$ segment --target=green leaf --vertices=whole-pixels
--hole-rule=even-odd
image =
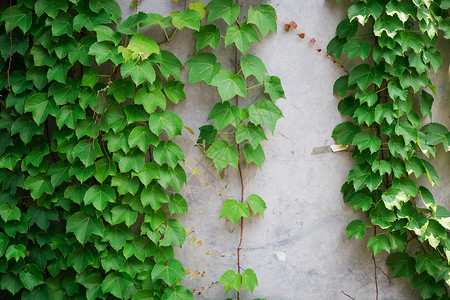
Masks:
[[[9,238],[4,233],[0,233],[0,254],[2,257],[5,253],[5,251],[9,242]],[[17,262],[17,259],[16,260]]]
[[[118,162],[119,164],[119,168],[121,172],[128,172],[131,170],[135,170],[133,171],[137,172],[141,171],[145,163],[145,154],[137,148],[133,148],[126,155],[120,152],[118,152],[114,153],[114,160]]]
[[[25,181],[24,184],[23,188],[27,190],[30,190],[31,195],[34,199],[38,199],[40,197],[45,193],[51,195],[54,191],[54,187],[52,186],[50,177],[39,174],[40,175],[32,176],[28,176]]]
[[[170,195],[169,202],[169,210],[171,214],[175,214],[180,215],[188,212],[188,206],[186,201],[183,196],[177,193],[175,194]]]
[[[140,197],[142,205],[145,207],[149,204],[151,206],[153,210],[157,211],[161,207],[163,203],[165,203],[169,202],[169,198],[165,192],[164,194],[164,192],[159,184],[153,184],[149,186],[147,186],[142,190],[141,197]]]
[[[127,124],[127,118],[122,107],[118,105],[109,105],[107,109],[105,114],[105,118],[108,124],[109,128],[111,128],[115,133],[121,131]]]
[[[184,85],[182,82],[178,81],[169,81],[164,85],[163,89],[168,99],[169,98],[174,104],[178,103],[180,99],[184,99],[187,97],[186,96],[183,90],[184,89]]]
[[[386,209],[384,202],[379,201],[376,205],[374,209],[370,210],[369,216],[371,220],[371,222],[375,225],[377,225],[384,229],[385,229],[391,226],[390,222],[394,222],[397,218],[397,217],[393,211]]]
[[[13,5],[4,10],[1,16],[0,21],[5,23],[5,29],[8,33],[15,28],[18,27],[25,33],[31,28],[32,22],[32,16],[31,11],[23,7],[18,7],[17,5]]]
[[[160,178],[159,182],[166,190],[168,186],[171,185],[174,190],[178,192],[180,191],[186,181],[186,175],[184,169],[179,165],[178,164],[175,168],[171,168],[166,164],[164,164],[160,169]]]
[[[47,68],[43,67],[33,67],[29,69],[28,69],[26,73],[26,80],[31,81],[33,81],[34,86],[40,91],[43,89],[48,82],[46,75],[47,73]]]
[[[273,101],[275,101],[279,98],[285,98],[285,94],[281,84],[281,81],[279,77],[275,76],[266,76],[264,80],[264,83],[265,93],[267,93]]]
[[[215,55],[210,53],[201,53],[194,56],[187,61],[187,65],[190,67],[189,78],[189,83],[193,83],[202,81],[202,80],[209,84],[214,77],[218,74],[221,68],[221,64],[217,62],[217,59]]]
[[[129,50],[133,51],[132,58],[133,59],[139,58],[143,60],[146,60],[152,53],[160,54],[160,50],[158,45],[156,42],[140,33],[132,36],[129,43],[127,47]]]
[[[56,17],[57,18],[47,18],[45,22],[46,26],[51,26],[51,29],[53,36],[60,36],[65,35],[72,36],[73,29],[72,26],[72,17],[70,14],[60,11]],[[66,44],[62,47],[67,47],[70,45],[67,43],[63,43]],[[76,47],[76,43],[75,40],[71,40],[74,42],[74,46]],[[58,57],[61,58],[63,57]]]
[[[56,80],[57,82],[64,83],[66,82],[67,74],[68,70],[72,67],[71,63],[65,60],[60,60],[62,61],[57,61],[53,66],[48,69],[47,76],[48,81]]]
[[[249,218],[249,213],[248,206],[247,204],[242,202],[238,203],[237,200],[231,199],[227,199],[224,203],[221,211],[220,218],[224,218],[225,217],[229,218],[231,222],[232,222],[234,226],[242,217]]]
[[[208,46],[209,46],[215,50],[216,50],[220,43],[220,31],[215,25],[209,24],[208,25],[202,26],[200,27],[199,31],[193,34],[196,39],[196,48],[197,52]]]
[[[412,289],[419,288],[419,292],[423,299],[427,299],[432,297],[434,293],[435,294],[439,296],[442,296],[445,292],[445,287],[442,281],[436,283],[436,280],[431,276],[425,273],[424,273],[420,275],[416,275],[411,281],[411,285]]]
[[[382,194],[382,198],[384,202],[387,209],[392,210],[396,207],[399,209],[401,209],[403,203],[407,202],[410,198],[401,190],[398,188],[392,187],[388,189]]]
[[[375,76],[372,72],[369,65],[367,64],[361,64],[351,70],[349,77],[348,84],[351,85],[355,83],[357,83],[358,87],[362,90],[367,90],[368,86],[372,84],[375,78]]]
[[[417,142],[418,138],[418,132],[417,128],[413,125],[412,125],[408,119],[400,119],[397,124],[395,128],[395,133],[399,135],[402,135],[404,139],[406,145],[410,143],[411,141],[413,142]]]
[[[231,165],[237,169],[238,162],[239,158],[238,152],[236,146],[232,145],[229,146],[227,141],[221,140],[212,144],[206,153],[205,156],[209,158],[213,159],[214,164],[217,171],[219,171],[229,165]]]
[[[225,289],[225,293],[229,292],[230,290],[234,288],[238,291],[240,291],[242,284],[242,275],[238,273],[236,274],[233,270],[229,270],[224,273],[219,280],[219,284],[223,284]]]
[[[156,76],[155,70],[153,68],[152,64],[149,60],[139,61],[137,62],[133,60],[129,60],[122,64],[120,71],[123,78],[130,76],[134,83],[137,85],[143,84],[146,80],[149,83],[154,83]]]
[[[86,271],[76,276],[76,282],[77,282],[84,286],[87,290],[86,295],[87,300],[91,300],[95,299],[102,294],[101,288],[101,284],[103,279],[98,271]]]
[[[145,122],[149,120],[149,115],[142,106],[138,105],[127,105],[124,109],[125,114],[127,117],[127,124],[131,124],[137,121]],[[136,97],[134,98],[135,102],[136,102]]]
[[[95,171],[96,169],[94,176],[98,182],[103,183],[104,180],[109,176],[113,176],[116,174],[117,170],[115,163],[110,160],[111,159],[104,158],[103,159],[97,160],[95,163]]]
[[[360,127],[356,125],[351,122],[345,122],[335,126],[337,127],[333,130],[332,137],[332,138],[336,140],[336,142],[343,146],[351,144],[353,140],[355,135],[361,131]]]
[[[134,99],[135,104],[140,104],[144,106],[145,111],[151,114],[155,111],[158,106],[164,110],[166,107],[166,99],[159,86],[149,90],[146,86],[137,91],[136,95]]]
[[[68,255],[67,260],[67,266],[69,267],[73,267],[77,273],[80,273],[85,270],[87,266],[94,265],[95,261],[94,255],[89,247],[84,247],[86,248],[81,248],[77,251],[72,252]]]
[[[1,288],[4,290],[8,290],[11,294],[15,295],[19,290],[23,288],[23,285],[19,278],[11,272],[8,272],[2,276],[1,283]]]
[[[431,208],[434,211],[436,211],[437,205],[436,207],[436,203],[432,194],[428,189],[422,186],[419,187],[419,192],[423,202],[427,208]]]
[[[107,226],[104,231],[102,241],[107,242],[112,246],[114,250],[118,251],[124,247],[125,242],[129,240],[133,240],[134,236],[133,231],[128,227],[123,224],[118,224],[120,225],[112,226]]]
[[[172,23],[176,29],[181,30],[186,27],[194,30],[198,31],[200,26],[200,20],[202,19],[202,15],[197,11],[192,9],[187,9],[189,10],[184,10],[180,12],[175,16],[173,17],[172,22]]]
[[[57,82],[51,83],[53,84],[49,87],[48,96],[54,96],[54,99],[57,105],[63,105],[67,103],[74,103],[80,93],[79,88],[79,82],[74,81],[69,78],[66,80],[66,84],[62,84]]]
[[[381,145],[381,139],[373,134],[372,132],[366,131],[361,131],[356,134],[353,139],[352,143],[353,145],[357,145],[359,150],[362,151],[365,149],[369,148],[370,152],[373,153],[377,152]]]
[[[383,250],[384,250],[389,253],[390,249],[390,241],[388,237],[386,235],[382,234],[383,235],[374,235],[369,238],[367,245],[367,249],[373,248],[373,252],[375,256],[376,255]]]
[[[133,278],[129,274],[122,272],[111,272],[106,276],[101,285],[103,293],[110,293],[116,297],[121,299],[125,297],[125,295],[129,295],[127,298],[136,291]]]
[[[337,36],[342,39],[347,38],[353,38],[356,33],[358,29],[358,23],[356,22],[349,22],[351,21],[347,18],[346,18],[338,24],[337,29]]]
[[[213,78],[210,84],[216,86],[223,101],[227,100],[235,96],[241,96],[246,98],[247,93],[245,83],[242,77],[227,70],[223,70],[216,74]]]
[[[262,100],[258,100],[257,106],[251,105],[249,111],[250,121],[257,125],[264,124],[270,129],[273,135],[277,121],[277,120],[283,117],[281,110],[272,102],[267,100],[260,99]]]
[[[272,6],[260,4],[258,10],[253,10],[250,5],[248,13],[248,18],[247,22],[256,25],[264,38],[269,32],[269,30],[275,33],[277,33],[276,15],[276,11]]]
[[[134,98],[135,94],[135,89],[133,85],[130,81],[126,81],[121,79],[116,79],[115,81],[111,83],[108,89],[107,94],[107,95],[111,95],[112,94],[119,104],[120,103],[125,102],[127,98]]]
[[[80,243],[84,245],[91,235],[92,234],[99,235],[97,236],[102,236],[103,230],[103,225],[102,221],[89,215],[86,212],[80,211],[75,213],[69,218],[67,222],[66,229],[67,233],[72,232],[74,233],[77,239]]]
[[[382,160],[378,161],[374,161],[372,164],[372,171],[375,172],[379,171],[380,175],[389,174],[391,174],[391,166],[389,162],[385,160]]]
[[[134,196],[138,190],[140,185],[138,179],[133,177],[134,178],[130,178],[130,174],[128,173],[121,173],[111,178],[111,186],[117,187],[118,194],[120,195],[124,195],[128,193]]]
[[[184,228],[182,224],[177,220],[173,219],[169,219],[164,227],[164,232],[161,233],[165,236],[164,237],[160,242],[159,244],[162,246],[170,246],[174,244],[181,248],[184,242],[186,237],[186,233]]]
[[[71,64],[73,64],[77,61],[79,61],[82,65],[87,66],[91,66],[93,57],[92,56],[88,54],[91,47],[94,42],[95,44],[95,40],[92,36],[87,36],[82,38],[80,42],[77,42],[77,48],[70,51],[68,57]]]
[[[68,5],[67,1],[49,0],[37,0],[35,4],[35,10],[37,15],[40,16],[44,13],[53,18],[58,14],[59,9],[64,10],[62,11],[67,11],[68,7]]]
[[[208,18],[208,23],[221,18],[229,25],[233,24],[237,19],[239,15],[240,11],[240,4],[235,3],[231,0],[211,0],[206,7],[209,11]]]
[[[419,253],[415,267],[416,271],[420,274],[424,271],[426,270],[429,275],[434,276],[438,270],[442,267],[442,262],[440,257],[438,253],[434,252],[431,252],[426,254],[424,253]]]
[[[135,236],[134,239],[125,243],[123,251],[124,257],[127,259],[134,255],[136,258],[142,262],[144,262],[145,258],[145,249],[148,243],[149,243],[149,239],[147,237],[143,236]]]
[[[26,254],[26,249],[24,245],[20,244],[18,245],[10,245],[6,251],[5,256],[8,261],[12,258],[14,258],[16,262],[19,261],[20,258],[25,258]]]
[[[27,212],[28,214],[31,218],[28,222],[28,225],[31,226],[35,224],[41,229],[45,231],[47,231],[48,227],[50,226],[50,222],[51,220],[55,221],[58,220],[58,215],[57,211],[53,210],[50,210],[43,207],[42,206],[38,207],[35,205],[31,205]]]
[[[151,115],[149,121],[149,126],[152,132],[159,136],[163,129],[166,131],[170,139],[176,135],[180,135],[183,127],[183,122],[180,117],[179,117],[174,113],[170,111],[165,111],[161,112],[156,112]]]
[[[109,14],[104,11],[100,11],[99,13],[95,13],[89,10],[85,10],[81,13],[77,15],[73,18],[73,29],[78,32],[82,32],[81,31],[84,26],[87,30],[92,31],[98,26],[104,23],[110,23],[110,18]]]
[[[142,22],[145,22],[147,18],[147,14],[143,12],[139,12],[131,15],[125,20],[120,24],[117,26],[117,30],[122,33],[125,34],[130,35],[137,34],[138,29],[138,25]]]
[[[185,276],[185,271],[181,263],[174,259],[169,259],[166,261],[162,261],[157,263],[154,267],[151,274],[152,280],[154,281],[158,279],[162,279],[165,283],[169,285],[173,285],[178,279],[183,280]]]
[[[167,79],[169,79],[170,74],[171,75],[177,79],[180,79],[181,71],[183,67],[183,66],[179,60],[175,55],[168,51],[161,51],[160,59],[158,61],[157,59],[157,64],[163,76]]]
[[[404,29],[404,26],[402,22],[397,16],[382,15],[381,18],[378,18],[375,23],[373,33],[374,31],[375,36],[381,36],[383,32],[384,31],[388,36],[389,37],[394,38],[397,33],[398,30],[400,30]]]
[[[0,206],[0,215],[4,222],[12,221],[13,220],[20,221],[21,217],[21,212],[19,208],[17,206],[8,204],[9,203],[6,203]]]
[[[375,21],[382,14],[383,10],[383,9],[379,3],[375,0],[370,0],[366,2],[368,3],[362,2],[358,2],[352,5],[348,10],[348,16],[350,20],[351,21],[352,21],[356,18],[361,25],[365,25],[371,15]]]
[[[73,105],[66,105],[61,108],[58,112],[56,119],[57,126],[61,129],[64,125],[71,129],[75,129],[78,120],[86,119],[85,118],[85,113],[79,105],[75,104]]]
[[[252,293],[256,285],[257,286],[258,286],[258,282],[257,277],[253,270],[249,268],[248,268],[243,272],[242,277],[242,281],[244,289],[244,291],[248,289],[249,289]]]
[[[220,130],[231,124],[233,127],[237,128],[240,121],[240,109],[236,106],[231,106],[229,101],[223,101],[225,102],[220,102],[215,105],[210,112],[209,117],[208,115],[208,120],[214,119],[217,130]]]
[[[23,284],[25,288],[31,291],[32,291],[34,287],[43,283],[43,277],[40,269],[34,264],[26,264],[23,268],[21,272],[19,273],[19,277]]]
[[[248,203],[253,213],[255,214],[259,213],[264,219],[264,211],[267,207],[265,202],[262,198],[255,194],[251,194],[248,198]]]
[[[252,42],[259,42],[259,38],[257,33],[253,26],[245,23],[242,23],[240,27],[236,25],[231,25],[228,29],[225,38],[225,47],[233,43],[235,44],[238,50],[242,53],[246,53],[249,47]]]
[[[428,82],[428,77],[426,73],[419,74],[415,71],[404,71],[401,75],[399,79],[400,79],[400,83],[403,89],[406,89],[411,86],[412,87],[414,92],[417,93],[422,87],[426,87]]]
[[[381,184],[382,180],[381,176],[377,173],[373,173],[370,166],[366,165],[358,165],[353,168],[350,172],[348,176],[348,182],[354,181],[352,182],[356,191],[362,189],[366,185],[370,191],[374,190]]]
[[[166,160],[167,159],[168,164],[171,168],[175,168],[178,163],[179,160],[184,161],[184,154],[182,150],[178,145],[171,141],[166,142],[162,141],[161,141],[155,149],[154,148],[153,154],[155,161],[156,162],[160,165],[162,165]]]
[[[350,205],[354,207],[355,211],[358,211],[360,208],[362,211],[366,211],[370,209],[371,208],[373,203],[373,199],[369,196],[367,196],[363,193],[355,193],[350,199]]]
[[[48,115],[56,116],[58,112],[58,108],[53,100],[48,98],[47,94],[42,93],[38,93],[30,97],[25,104],[25,112],[33,112],[33,118],[37,124],[37,125],[41,125],[46,119]]]
[[[84,86],[88,86],[92,88],[92,90],[98,81],[98,77],[99,78],[97,70],[92,68],[90,68],[85,70],[84,69],[81,85]]]
[[[158,138],[151,132],[149,127],[143,126],[136,126],[131,132],[128,138],[128,143],[131,148],[135,147],[136,146],[144,153],[149,149],[150,145],[152,145],[156,146],[158,142]]]
[[[263,62],[257,57],[253,55],[247,53],[246,57],[241,59],[241,65],[244,76],[247,78],[252,75],[256,77],[261,84],[264,80],[264,75],[268,72]]]
[[[160,175],[159,174],[159,168],[153,163],[151,162],[144,164],[143,169],[136,175],[138,176],[140,181],[147,187],[152,180],[155,179],[159,179]]]
[[[351,239],[354,235],[357,240],[363,238],[365,234],[365,232],[367,225],[363,221],[359,220],[353,220],[353,221],[349,223],[346,229],[348,239]]]
[[[398,278],[405,277],[408,281],[412,280],[415,274],[415,259],[404,252],[397,252],[390,255],[387,259],[386,263],[391,267],[391,271],[394,278]]]
[[[89,50],[88,54],[94,56],[97,63],[99,65],[109,60],[116,66],[120,64],[123,60],[122,56],[117,52],[117,48],[108,42],[95,42],[89,49]],[[123,76],[124,78],[128,76],[127,74],[127,76]],[[129,70],[129,65],[128,68]]]
[[[239,143],[243,142],[244,140],[248,140],[251,145],[253,149],[256,149],[260,142],[267,139],[264,132],[263,128],[259,125],[254,125],[253,123],[249,122],[248,121],[247,126],[243,124],[239,125],[236,132],[236,142]]]
[[[265,154],[260,144],[256,149],[254,149],[249,145],[251,144],[245,144],[243,150],[243,151],[248,165],[252,162],[253,162],[260,168],[261,168],[262,163],[265,159]]]
[[[192,292],[187,288],[183,286],[174,286],[176,287],[171,287],[167,288],[162,298],[162,300],[194,300],[194,296]],[[144,298],[147,299],[149,298]]]
[[[119,32],[115,31],[114,31],[109,27],[102,25],[100,25],[96,27],[95,26],[94,30],[96,33],[96,37],[98,42],[105,41],[111,41],[117,46],[121,40],[122,38]],[[115,1],[110,1],[113,2]]]
[[[93,204],[96,209],[103,211],[106,207],[108,202],[114,203],[116,200],[116,196],[114,190],[111,186],[107,185],[96,185],[89,188],[84,196],[83,200],[86,205]]]
[[[351,39],[344,44],[343,48],[343,52],[348,53],[348,59],[352,59],[357,56],[360,56],[361,59],[364,60],[369,56],[369,53],[371,49],[369,43],[362,41],[359,39]]]
[[[434,101],[434,97],[425,91],[423,89],[421,95],[420,110],[423,117],[424,117],[428,114],[430,117],[431,120],[432,116],[431,108]]]

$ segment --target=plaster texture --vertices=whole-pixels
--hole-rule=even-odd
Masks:
[[[348,223],[357,218],[366,218],[365,214],[354,212],[342,199],[340,189],[354,163],[350,152],[331,153],[312,155],[313,148],[335,144],[330,132],[344,119],[337,110],[338,98],[332,94],[333,82],[345,72],[322,53],[318,53],[306,39],[302,40],[293,32],[286,32],[280,24],[277,35],[270,33],[263,43],[251,46],[249,53],[255,54],[263,60],[270,74],[280,76],[287,98],[276,101],[285,116],[278,123],[274,135],[267,131],[268,141],[262,142],[266,157],[261,170],[253,165],[244,170],[245,196],[256,192],[268,203],[264,218],[253,216],[244,222],[245,228],[241,262],[243,268],[252,268],[258,276],[259,285],[252,294],[247,291],[241,293],[241,299],[265,298],[270,300],[283,299],[349,299],[342,291],[357,299],[375,299],[374,267],[371,255],[366,247],[367,237],[358,241],[346,239],[345,229]],[[206,271],[206,275],[192,280],[187,275],[183,285],[198,290],[219,279],[222,273],[229,269],[236,269],[236,249],[239,242],[239,229],[232,231],[232,225],[219,217],[223,201],[211,187],[215,185],[219,190],[221,184],[210,160],[205,158],[189,136],[186,134],[176,139],[182,147],[189,162],[185,168],[188,180],[182,192],[189,204],[189,213],[179,217],[180,223],[194,231],[192,235],[203,242],[202,248],[191,244],[188,237],[182,249],[175,249],[177,258],[182,261],[186,269]],[[303,32],[312,37],[324,48],[334,36],[337,24],[343,19],[350,1],[342,1],[337,5],[334,0],[279,0],[270,2],[276,9],[279,22],[295,21]],[[186,99],[171,108],[182,116],[184,123],[198,135],[200,126],[212,123],[206,119],[212,106],[220,100],[216,89],[200,83],[185,86]],[[439,45],[444,57],[444,65],[433,79],[438,88],[438,95],[433,108],[433,120],[450,127],[449,117],[450,95],[449,73],[450,43],[446,42]],[[391,282],[378,270],[379,299],[420,299],[417,290],[413,291],[405,280],[392,278],[389,267],[384,264],[388,253],[382,252],[376,258],[378,265],[391,278]],[[442,181],[441,187],[430,187],[438,203],[448,206],[450,157],[441,150],[434,162]],[[185,29],[169,43],[161,46],[173,50],[183,64],[195,46],[191,30]],[[174,2],[170,0],[143,0],[138,10],[166,15],[171,11],[184,9],[185,1]],[[223,184],[227,186],[224,197],[240,199],[240,188],[236,169],[227,167]],[[225,293],[222,286],[214,285],[195,299],[214,299],[237,298],[234,292]],[[233,69],[234,48],[230,46],[224,49],[223,42],[216,53],[225,69]],[[249,106],[257,101],[263,89],[254,88],[242,105]],[[130,0],[119,0],[125,18],[132,13],[129,7]],[[189,168],[196,168],[210,185],[206,186]],[[159,29],[151,28],[145,32],[164,39]],[[206,256],[206,250],[216,251],[227,256]],[[182,72],[182,81],[187,82],[187,70]],[[247,7],[259,1],[242,1]],[[257,83],[250,80],[248,87]],[[419,181],[429,187],[423,179]]]

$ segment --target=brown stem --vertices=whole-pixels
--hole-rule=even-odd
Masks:
[[[391,280],[389,276],[379,267],[376,267],[385,275],[389,282],[389,285],[391,285]]]
[[[372,248],[372,257],[374,265],[374,275],[376,291],[376,300],[378,300],[378,294],[379,294],[378,290],[378,286],[377,269],[378,267],[376,261],[374,253],[374,251]],[[374,228],[374,237],[376,234],[376,225]]]
[[[341,289],[341,291],[343,294],[351,299],[356,300],[356,299],[351,296],[347,294],[343,291]]]

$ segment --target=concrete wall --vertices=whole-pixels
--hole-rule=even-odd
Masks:
[[[269,73],[280,77],[287,96],[277,102],[285,117],[278,122],[274,137],[267,131],[268,141],[263,142],[266,158],[261,170],[254,166],[244,170],[245,196],[257,192],[268,204],[264,219],[252,215],[244,224],[245,228],[241,264],[243,268],[252,268],[258,276],[259,285],[253,293],[241,292],[241,299],[265,298],[270,299],[348,299],[341,290],[357,299],[375,299],[374,268],[371,256],[366,247],[367,238],[358,241],[346,239],[345,228],[355,218],[364,218],[365,214],[357,214],[343,202],[339,191],[354,163],[349,152],[312,155],[312,148],[334,144],[331,133],[335,126],[344,120],[337,110],[338,99],[331,94],[334,80],[345,73],[323,54],[316,52],[310,43],[297,37],[294,32],[285,33],[280,24],[278,35],[269,34],[262,44],[253,45],[248,52],[258,55],[265,63]],[[176,249],[176,255],[188,269],[208,272],[203,278],[198,277],[192,280],[187,275],[183,285],[198,290],[219,279],[224,271],[237,268],[235,256],[206,256],[207,249],[229,255],[234,255],[239,241],[239,229],[230,232],[232,225],[219,218],[222,202],[217,193],[200,181],[187,167],[188,183],[182,192],[188,202],[189,213],[179,218],[183,225],[194,231],[193,236],[202,241],[203,247],[191,246],[188,239],[182,249]],[[350,1],[342,1],[337,5],[334,0],[279,0],[270,2],[277,10],[278,20],[288,22],[294,19],[300,28],[325,48],[329,40],[334,37],[337,24],[343,19]],[[186,99],[172,109],[181,114],[186,125],[198,133],[198,127],[210,123],[206,120],[211,107],[219,101],[217,90],[201,83],[185,86]],[[444,66],[435,78],[439,93],[433,111],[435,120],[450,127],[448,115],[450,90],[448,69],[450,53],[444,53]],[[185,153],[190,167],[198,170],[211,185],[221,186],[210,160],[205,159],[188,136],[177,138]],[[405,280],[393,279],[390,286],[387,278],[378,271],[379,299],[419,299],[418,291],[413,291]],[[173,51],[184,64],[195,45],[190,30],[185,30],[175,36],[174,40],[163,46]],[[437,202],[446,206],[449,183],[449,155],[439,154],[436,165],[442,181],[442,189],[433,188]],[[167,14],[171,11],[184,9],[184,0],[176,4],[169,0],[144,0],[138,10]],[[226,198],[239,199],[240,191],[237,173],[233,168],[227,168],[223,184],[228,186],[225,191]],[[222,286],[214,285],[195,299],[223,299],[236,297],[234,292],[225,293]],[[233,47],[224,48],[222,43],[217,54],[225,68],[232,69]],[[256,102],[262,91],[255,88],[241,104],[248,106]],[[379,266],[391,277],[389,266],[384,265],[387,255],[384,251],[376,257]],[[132,13],[129,8],[130,0],[120,0],[125,17]],[[164,39],[158,29],[150,29],[147,33]],[[246,7],[259,1],[242,1]],[[186,83],[188,73],[184,71],[181,78]],[[450,43],[439,45],[449,49]]]

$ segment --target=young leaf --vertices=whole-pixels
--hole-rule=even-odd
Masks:
[[[253,123],[249,122],[248,121],[247,126],[243,124],[239,125],[236,132],[236,143],[240,143],[244,141],[244,140],[248,140],[251,145],[253,149],[256,149],[260,142],[267,139],[264,132],[263,128],[259,125],[254,125]]]
[[[235,44],[238,50],[242,53],[246,53],[249,47],[252,42],[259,42],[259,38],[257,33],[253,26],[245,23],[242,23],[240,27],[236,25],[233,25],[228,28],[225,38],[225,47],[233,43]]]
[[[211,0],[206,7],[209,11],[208,18],[208,23],[218,19],[222,18],[229,26],[235,22],[239,15],[240,9],[240,4],[235,3],[231,0]]]
[[[367,225],[363,221],[359,220],[353,220],[353,221],[349,223],[346,229],[348,239],[351,239],[354,235],[357,240],[363,238],[365,234],[365,232]]]
[[[210,84],[217,87],[220,95],[223,101],[229,100],[231,98],[235,96],[241,96],[246,98],[247,94],[245,83],[243,78],[237,74],[233,74],[233,73],[227,70],[223,70],[216,74],[213,78]]]
[[[264,75],[268,72],[263,62],[256,56],[247,53],[246,57],[242,58],[241,61],[241,65],[244,76],[247,78],[251,75],[253,75],[257,78],[259,82],[263,83],[264,79]]]
[[[264,84],[265,92],[266,93],[270,96],[271,100],[275,101],[279,98],[285,98],[285,94],[281,84],[281,81],[279,77],[275,76],[266,76],[264,80]]]
[[[367,245],[367,249],[373,248],[373,252],[375,256],[376,255],[383,250],[384,250],[389,253],[390,249],[390,241],[388,237],[386,235],[382,234],[383,235],[374,235],[369,238]]]
[[[212,144],[209,148],[205,155],[207,157],[213,159],[214,164],[217,171],[219,171],[229,165],[231,165],[237,169],[238,161],[239,157],[236,146],[232,145],[229,146],[227,141],[221,140]]]
[[[209,117],[208,115],[208,120],[214,119],[217,130],[220,130],[224,128],[229,125],[231,125],[236,128],[237,128],[240,121],[240,109],[236,106],[231,106],[229,101],[223,101],[225,102],[220,102],[215,105],[210,112]]]
[[[264,219],[264,211],[267,207],[265,202],[262,198],[255,194],[253,194],[248,197],[248,203],[253,213],[255,214],[259,213]]]
[[[123,63],[120,71],[123,78],[131,76],[131,78],[136,85],[142,84],[146,81],[150,84],[154,82],[156,78],[156,74],[151,62],[149,60],[137,61],[133,60],[129,60]]]
[[[247,204],[242,202],[238,203],[237,200],[231,199],[227,199],[224,203],[221,211],[220,218],[228,217],[233,224],[234,226],[238,220],[243,217],[248,218],[249,218],[249,213],[248,206]]]
[[[198,31],[200,26],[200,20],[203,18],[201,14],[197,11],[192,9],[187,9],[189,10],[184,10],[180,12],[175,16],[174,16],[172,20],[172,24],[179,30],[181,30],[186,27],[194,30]]]
[[[181,223],[177,220],[173,219],[169,219],[165,228],[163,233],[164,237],[160,242],[161,247],[162,246],[169,246],[173,244],[174,244],[181,248],[184,242],[186,237],[186,233],[184,228]]]
[[[277,34],[276,14],[276,10],[272,7],[273,6],[260,4],[258,10],[253,10],[251,6],[249,7],[248,16],[248,23],[255,24],[259,29],[263,38],[268,34],[269,30]]]

